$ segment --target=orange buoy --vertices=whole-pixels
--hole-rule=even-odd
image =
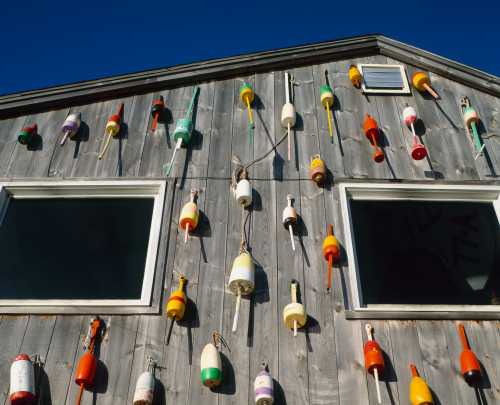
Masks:
[[[424,92],[427,91],[435,100],[439,99],[439,96],[430,85],[430,80],[429,76],[425,73],[420,71],[413,73],[412,79],[412,83],[415,88],[420,92]]]
[[[472,351],[469,344],[465,331],[463,324],[459,324],[458,329],[460,338],[463,348],[463,350],[460,356],[461,373],[467,383],[471,386],[478,386],[480,383],[482,378],[480,365],[478,360],[476,356]]]
[[[199,211],[195,200],[198,194],[198,190],[192,188],[190,202],[186,203],[182,209],[180,216],[179,225],[180,229],[185,232],[184,243],[187,243],[189,232],[197,228],[199,220]]]
[[[372,332],[373,328],[372,328],[371,324],[366,324],[365,327],[366,333],[367,331],[368,340],[364,346],[364,350],[365,368],[368,373],[373,374],[376,382],[377,399],[379,404],[382,404],[381,397],[379,382],[379,378],[382,374],[385,366],[382,350],[377,342],[373,338]]]
[[[384,154],[382,150],[378,144],[380,135],[378,125],[374,118],[370,115],[366,113],[363,128],[366,136],[370,142],[370,144],[374,147],[375,151],[373,155],[373,160],[378,163],[382,162],[385,158]]]
[[[415,365],[410,364],[412,374],[412,378],[410,383],[409,398],[412,405],[434,405],[432,395],[429,388],[424,379],[420,377],[417,370]]]
[[[340,248],[338,242],[333,233],[333,224],[328,225],[327,235],[323,242],[323,255],[325,259],[328,263],[328,276],[327,289],[330,290],[332,282],[332,269],[333,263],[337,263],[340,259]]]

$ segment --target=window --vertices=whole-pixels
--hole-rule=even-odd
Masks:
[[[359,64],[358,67],[363,77],[362,86],[363,93],[377,93],[406,94],[410,94],[410,90],[408,80],[405,72],[405,68],[401,65],[368,64]]]
[[[150,306],[166,183],[157,181],[69,181],[65,182],[17,182],[0,184],[0,255],[1,259],[0,312],[11,307],[105,307]]]
[[[392,317],[479,317],[500,318],[500,186],[487,186],[342,183],[340,187],[342,215],[344,222],[346,247],[350,271],[350,281],[353,309],[359,317],[369,316]]]

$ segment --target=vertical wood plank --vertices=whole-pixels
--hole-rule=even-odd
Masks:
[[[27,120],[26,116],[19,117],[0,121],[0,176],[4,177],[6,174],[14,151],[17,145],[17,139],[19,132],[23,127]]]

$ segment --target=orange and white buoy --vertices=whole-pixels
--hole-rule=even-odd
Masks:
[[[364,350],[365,368],[368,373],[373,374],[376,382],[377,399],[379,404],[382,404],[380,388],[379,379],[383,372],[385,364],[382,350],[377,342],[373,338],[372,332],[373,330],[372,325],[368,323],[364,326],[367,334],[368,340],[364,346]]]
[[[404,109],[402,114],[403,116],[403,120],[408,127],[410,127],[413,137],[413,143],[411,153],[412,158],[415,160],[420,160],[424,159],[427,155],[427,151],[425,147],[419,140],[416,134],[415,130],[414,125],[417,119],[417,115],[415,109],[412,107],[407,105]]]
[[[184,231],[184,243],[187,243],[189,232],[194,230],[197,228],[199,220],[199,211],[197,205],[195,201],[198,194],[198,190],[192,188],[190,202],[186,203],[183,207],[181,211],[179,222],[179,226],[182,231]]]

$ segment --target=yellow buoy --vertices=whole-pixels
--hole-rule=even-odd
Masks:
[[[244,82],[240,88],[239,94],[240,98],[240,99],[247,109],[249,121],[252,126],[253,124],[253,118],[251,106],[255,96],[253,89],[249,83]]]
[[[327,116],[329,132],[331,138],[333,138],[333,133],[331,119],[331,114],[330,110],[332,109],[334,102],[334,96],[332,88],[328,85],[323,85],[320,89],[320,97],[321,103],[323,106],[327,111]]]
[[[179,278],[179,284],[177,290],[171,293],[167,303],[166,312],[168,318],[171,319],[171,324],[168,332],[167,339],[167,346],[169,342],[173,326],[175,321],[179,321],[183,319],[185,312],[187,302],[186,295],[184,291],[187,280],[182,274]]]
[[[412,78],[412,83],[415,88],[420,92],[425,92],[425,91],[429,92],[434,99],[439,99],[439,96],[430,85],[430,79],[428,75],[426,73],[419,71],[420,72],[415,72]]]
[[[290,304],[286,305],[283,311],[283,319],[286,326],[294,331],[294,336],[297,336],[297,329],[303,327],[306,323],[307,319],[307,315],[304,307],[302,303],[297,302],[297,290],[298,282],[294,280],[290,284],[291,290],[291,297],[292,301]]]
[[[412,405],[432,405],[434,404],[431,392],[424,379],[419,376],[415,365],[411,364],[410,366],[412,374],[412,378],[410,384],[410,391],[409,398]]]
[[[351,65],[349,68],[348,73],[349,79],[353,85],[354,87],[359,88],[361,87],[362,80],[362,76],[356,65]]]

